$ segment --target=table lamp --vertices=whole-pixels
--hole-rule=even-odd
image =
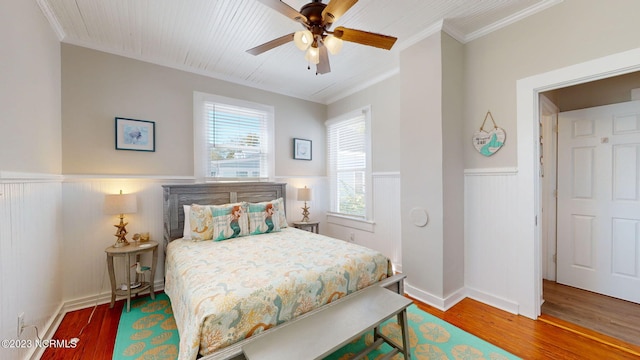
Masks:
[[[308,222],[309,220],[309,214],[310,216],[309,208],[307,205],[307,201],[311,201],[312,199],[312,194],[311,189],[306,187],[302,188],[298,188],[297,195],[297,200],[300,201],[304,201],[304,207],[302,207],[303,211],[302,213],[303,217],[301,221],[304,222]]]
[[[137,213],[137,203],[135,194],[122,194],[122,190],[120,190],[120,194],[109,194],[105,195],[104,209],[104,213],[110,215],[119,215],[120,223],[116,225],[114,225],[117,229],[115,236],[117,237],[117,242],[112,246],[117,247],[122,247],[128,245],[129,243],[126,238],[127,233],[126,226],[129,223],[124,223],[124,214]]]

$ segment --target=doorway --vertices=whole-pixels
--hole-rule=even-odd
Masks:
[[[514,234],[519,240],[514,246],[515,254],[517,254],[515,271],[519,280],[516,298],[519,305],[519,314],[535,319],[539,316],[542,303],[542,264],[541,215],[541,184],[539,178],[540,169],[538,139],[540,134],[539,123],[539,94],[544,92],[624,74],[640,71],[640,48],[638,48],[521,79],[516,82],[517,108],[517,159],[518,163],[517,184],[518,189],[515,201],[518,217],[517,230]]]
[[[563,112],[559,116],[558,147],[557,274],[557,281],[563,284],[630,301],[640,304],[640,182],[639,178],[640,142],[640,101],[627,101],[619,103]]]
[[[540,174],[542,214],[542,276],[544,280],[542,313],[558,318],[636,345],[640,343],[628,340],[640,335],[640,328],[628,317],[640,311],[639,262],[640,252],[638,234],[640,222],[637,218],[639,202],[639,184],[640,101],[631,101],[639,96],[640,72],[635,72],[540,94]],[[575,137],[571,132],[584,131],[590,127],[594,133]],[[594,247],[596,237],[602,238],[600,248]],[[590,233],[596,229],[600,234]],[[621,213],[615,209],[621,206]]]
[[[563,277],[560,282],[577,287],[640,303],[640,290],[633,294],[609,289],[608,285],[621,282],[620,288],[640,288],[640,240],[636,232],[640,231],[640,222],[636,214],[640,213],[640,164],[640,90],[640,71],[540,93],[540,170],[542,229],[542,279],[556,281],[556,267],[563,269]],[[598,237],[610,241],[599,248],[594,248],[596,234],[590,230],[601,231]],[[573,243],[556,243],[556,230],[567,239],[573,239]],[[613,277],[602,274],[596,279],[600,269],[606,269]],[[591,281],[578,281],[576,277],[592,277]],[[558,128],[562,138],[558,146]],[[581,232],[581,237],[575,236],[577,231]],[[600,261],[597,267],[594,261]]]

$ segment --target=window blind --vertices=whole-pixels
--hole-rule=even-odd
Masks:
[[[204,125],[202,128],[204,132],[205,151],[206,159],[204,160],[206,169],[205,178],[218,180],[233,179],[252,179],[256,180],[269,178],[269,119],[270,115],[267,111],[205,100],[202,104],[204,108],[202,113]]]
[[[331,193],[331,211],[341,214],[360,217],[366,217],[367,168],[368,146],[367,123],[365,113],[348,119],[328,122],[327,127],[329,170]]]

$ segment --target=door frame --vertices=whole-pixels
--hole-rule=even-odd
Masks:
[[[540,121],[542,133],[540,138],[542,139],[542,163],[543,169],[541,181],[542,221],[542,275],[543,279],[556,281],[557,228],[557,182],[558,126],[558,119],[559,109],[557,105],[545,96],[541,94],[540,99]]]
[[[518,80],[516,86],[517,108],[517,158],[518,164],[517,183],[518,191],[517,204],[518,222],[516,238],[518,241],[516,247],[517,251],[516,272],[518,281],[516,291],[520,314],[535,319],[539,316],[542,303],[542,274],[541,205],[542,207],[539,155],[540,151],[538,143],[539,135],[539,96],[542,92],[616,76],[640,70],[640,48],[630,50],[543,73]]]

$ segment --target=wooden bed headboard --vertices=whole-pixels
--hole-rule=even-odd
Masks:
[[[286,208],[286,183],[260,182],[239,182],[237,183],[206,183],[182,185],[163,185],[164,242],[165,246],[171,241],[182,237],[185,217],[183,206],[195,204],[206,205],[219,205],[244,201],[249,202],[259,202],[273,200],[282,197]]]

